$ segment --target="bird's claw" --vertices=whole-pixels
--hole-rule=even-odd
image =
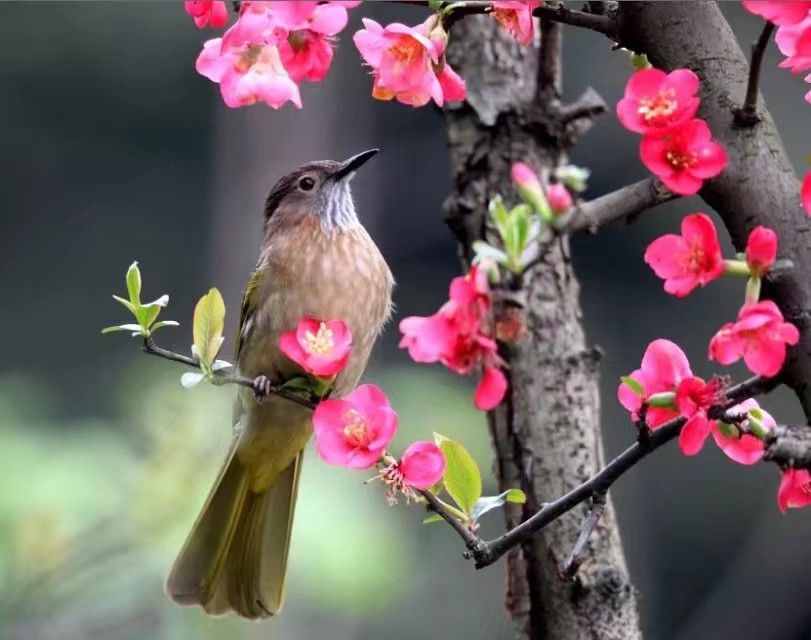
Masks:
[[[272,390],[272,384],[270,380],[267,376],[261,375],[255,378],[253,382],[252,388],[254,392],[256,400],[261,403],[263,401],[269,396]]]

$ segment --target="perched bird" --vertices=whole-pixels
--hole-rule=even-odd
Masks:
[[[346,322],[353,335],[353,348],[347,365],[336,378],[333,396],[342,396],[353,389],[362,375],[374,343],[391,313],[392,275],[380,251],[358,219],[349,185],[357,169],[378,152],[373,148],[343,162],[323,161],[308,163],[276,182],[266,201],[263,243],[257,265],[244,291],[235,357],[241,374],[256,379],[256,392],[242,387],[235,402],[233,442],[222,469],[167,579],[166,591],[180,605],[200,605],[210,615],[232,611],[245,618],[255,619],[277,614],[283,605],[285,573],[303,452],[312,432],[310,409],[278,396],[261,397],[262,387],[302,374],[302,370],[279,351],[279,335],[294,328],[304,316]]]

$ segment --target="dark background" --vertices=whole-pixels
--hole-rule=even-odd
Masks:
[[[174,364],[146,359],[124,334],[100,337],[99,328],[126,319],[109,295],[124,292],[123,274],[132,259],[140,260],[148,300],[168,291],[173,299],[163,317],[180,320],[182,328],[163,330],[162,343],[186,352],[194,301],[211,285],[224,292],[231,336],[241,288],[257,257],[263,197],[279,175],[310,159],[340,159],[375,145],[384,152],[355,179],[358,212],[389,261],[397,280],[398,316],[430,313],[441,303],[458,268],[453,241],[442,222],[441,204],[450,186],[442,114],[370,99],[370,80],[349,37],[364,15],[416,24],[425,13],[412,7],[364,6],[353,11],[327,81],[303,89],[304,109],[225,108],[214,85],[194,72],[193,63],[208,33],[196,30],[178,2],[0,3],[0,170],[4,213],[0,218],[3,358],[0,367],[0,630],[10,638],[328,638],[337,640],[382,637],[510,638],[502,604],[503,566],[476,573],[450,531],[439,525],[421,527],[419,509],[386,508],[379,488],[361,486],[358,474],[326,466],[310,454],[300,495],[287,609],[280,619],[261,624],[213,619],[171,605],[162,594],[162,579],[212,481],[230,436],[230,389],[181,389]],[[728,462],[710,443],[699,457],[686,460],[673,446],[635,468],[613,491],[634,583],[640,589],[644,623],[650,638],[808,638],[811,622],[809,603],[811,510],[781,516],[775,505],[778,472],[770,464],[748,469]],[[590,340],[605,350],[602,372],[606,449],[612,455],[631,442],[633,430],[614,397],[618,376],[635,368],[647,343],[668,336],[686,348],[697,374],[713,373],[705,355],[708,338],[738,310],[742,283],[724,280],[681,301],[666,295],[641,259],[646,244],[659,234],[677,230],[681,216],[707,207],[693,198],[657,209],[632,226],[573,239]],[[366,377],[385,386],[402,418],[398,444],[439,431],[464,440],[487,471],[491,458],[483,416],[470,407],[471,386],[435,368],[413,365],[397,345],[396,321],[390,325]],[[612,106],[621,95],[630,68],[627,57],[599,35],[566,29],[566,95],[573,97],[591,83]],[[588,198],[645,176],[633,135],[624,131],[610,112],[584,140],[572,160],[593,170]],[[777,67],[773,47],[766,60],[762,87],[799,169],[806,154],[809,110],[802,83]],[[743,43],[751,42],[762,23],[732,2],[724,7]],[[764,404],[782,422],[801,419],[794,396],[781,391]],[[485,533],[495,533],[501,520],[494,514]]]

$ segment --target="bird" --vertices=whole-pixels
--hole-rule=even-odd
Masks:
[[[392,313],[393,276],[380,250],[358,219],[350,187],[354,174],[379,151],[371,148],[342,162],[320,161],[307,163],[280,179],[270,191],[264,210],[263,238],[257,265],[244,290],[236,349],[236,363],[240,374],[255,381],[254,388],[241,387],[234,402],[234,435],[225,462],[168,576],[165,591],[179,605],[197,605],[212,616],[232,612],[246,619],[260,619],[279,614],[284,602],[288,553],[304,449],[312,433],[312,410],[275,394],[263,395],[261,390],[303,374],[301,368],[283,355],[278,344],[281,334],[294,329],[303,317],[345,321],[352,334],[352,352],[346,366],[335,379],[331,397],[341,397],[355,388],[365,368],[374,344]]]

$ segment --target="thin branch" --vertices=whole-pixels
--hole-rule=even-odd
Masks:
[[[451,514],[434,494],[427,490],[419,490],[418,493],[426,500],[429,509],[439,515],[454,529],[464,542],[468,550],[464,557],[474,557],[478,554],[485,552],[483,540],[477,536],[474,532],[458,519]]]
[[[679,417],[660,426],[647,437],[636,442],[611,461],[593,477],[552,502],[546,503],[542,509],[525,521],[496,539],[482,542],[479,546],[481,551],[472,553],[477,568],[483,568],[492,564],[513,547],[521,544],[549,524],[581,503],[597,495],[606,493],[616,480],[646,456],[677,437],[686,421],[683,417]],[[710,417],[716,419],[722,416],[727,409],[744,400],[770,391],[780,384],[779,377],[771,378],[755,377],[726,390],[727,401],[722,405],[712,407],[709,412]]]
[[[553,99],[559,100],[562,94],[562,46],[563,32],[561,24],[548,18],[542,18],[540,22],[541,42],[539,53],[537,92],[537,97],[542,98],[546,101]]]
[[[742,107],[734,111],[734,123],[741,127],[752,127],[761,120],[757,112],[757,107],[759,84],[762,62],[772,34],[775,28],[774,23],[766,22],[759,37],[752,45],[751,57],[748,80],[745,98]]]
[[[634,217],[655,206],[679,197],[669,191],[657,180],[653,178],[647,178],[582,204],[574,210],[570,218],[565,218],[560,221],[560,231],[568,233],[587,231],[594,233],[601,227],[618,220]]]
[[[562,5],[555,7],[540,6],[534,10],[533,15],[540,18],[591,30],[601,33],[612,39],[616,39],[618,30],[616,20],[611,16],[573,10],[567,8]],[[493,4],[489,1],[465,0],[463,5],[453,10],[450,15],[450,21],[446,21],[446,26],[451,26],[454,21],[467,15],[484,14],[491,10]],[[428,0],[392,0],[396,3],[428,7]]]
[[[318,402],[317,398],[305,398],[278,385],[268,384],[263,381],[260,386],[260,379],[253,379],[242,376],[227,374],[220,371],[213,372],[211,382],[217,385],[234,384],[250,388],[259,400],[270,394],[279,396],[307,408],[314,408]],[[200,370],[200,365],[196,358],[177,353],[158,346],[151,336],[144,339],[143,351],[148,354],[182,364]]]
[[[591,506],[587,515],[583,522],[578,538],[568,558],[561,564],[560,569],[561,576],[565,579],[569,580],[573,580],[585,557],[586,547],[589,539],[593,531],[603,514],[606,502],[606,498],[605,494],[596,494],[591,501]]]

